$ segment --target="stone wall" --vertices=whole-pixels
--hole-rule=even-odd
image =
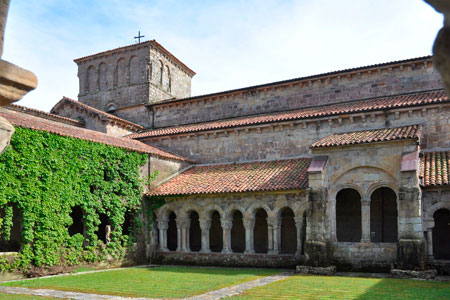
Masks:
[[[146,128],[151,128],[152,126],[152,119],[153,117],[152,112],[149,108],[144,105],[137,105],[139,106],[128,107],[116,110],[117,111],[111,112],[111,113],[121,118],[142,126]]]
[[[424,134],[421,143],[422,149],[445,148],[450,147],[450,122],[448,118],[450,107],[443,105],[439,106],[427,106],[375,112],[370,114],[362,114],[358,113],[339,116],[331,118],[312,119],[289,122],[243,127],[225,130],[219,130],[201,133],[168,136],[161,138],[153,138],[145,140],[146,143],[165,149],[169,149],[180,155],[184,155],[202,163],[212,163],[269,159],[278,159],[282,157],[292,157],[304,155],[311,155],[310,144],[315,141],[331,134],[377,128],[382,128],[386,126],[398,126],[416,124],[424,124]]]
[[[152,156],[150,159],[150,174],[158,170],[158,176],[151,182],[151,186],[155,186],[159,184],[170,176],[175,174],[181,170],[189,166],[189,163],[184,162],[180,161],[171,160],[158,158],[159,157]]]
[[[343,72],[338,74],[311,79],[295,81],[290,84],[279,85],[275,84],[264,87],[243,89],[239,92],[208,96],[195,97],[191,100],[176,103],[154,106],[155,112],[155,128],[191,123],[195,123],[234,117],[289,110],[321,105],[344,102],[405,93],[437,89],[442,88],[442,83],[439,73],[432,67],[431,58],[419,59],[414,63],[395,64],[351,72]]]

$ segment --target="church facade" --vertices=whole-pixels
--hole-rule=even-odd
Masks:
[[[165,204],[156,210],[147,255],[164,263],[200,264],[205,265],[290,267],[295,265],[326,266],[334,265],[343,270],[388,270],[393,266],[403,269],[445,268],[450,256],[450,103],[439,74],[433,67],[432,57],[422,57],[344,70],[205,95],[190,97],[191,80],[195,73],[171,53],[153,40],[76,59],[80,88],[78,101],[64,98],[53,107],[51,114],[82,124],[78,125],[113,136],[138,141],[166,153],[149,160],[149,170],[158,170],[159,174],[146,192],[150,199],[163,199]]]

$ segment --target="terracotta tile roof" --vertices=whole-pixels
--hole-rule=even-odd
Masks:
[[[105,51],[95,54],[82,57],[74,60],[74,62],[78,64],[78,63],[95,57],[99,57],[108,55],[112,53],[126,50],[136,48],[148,46],[152,46],[159,49],[162,52],[169,57],[192,77],[196,74],[193,70],[188,67],[171,53],[155,40],[149,40],[151,41],[146,41],[136,44],[129,45]]]
[[[201,100],[207,98],[214,98],[219,99],[218,97],[225,95],[240,94],[238,93],[247,92],[251,90],[265,89],[276,86],[286,86],[294,83],[327,78],[366,71],[376,69],[393,67],[398,66],[402,66],[404,67],[413,64],[428,63],[432,63],[432,56],[425,56],[376,64],[352,68],[345,69],[313,75],[302,77],[279,81],[263,84],[241,88],[219,92],[201,95],[178,99],[169,99],[152,104],[148,106],[156,106],[170,104],[178,102],[184,102],[197,100]]]
[[[72,126],[65,124],[14,111],[4,109],[0,109],[0,116],[8,120],[12,125],[22,127],[49,132],[59,135],[100,143],[138,152],[150,154],[164,158],[185,161],[190,161],[187,159],[170,153],[138,141],[120,137],[116,137],[100,132]]]
[[[438,152],[423,152],[420,162],[420,177],[422,180],[421,185],[424,187],[440,186],[449,185],[450,181],[450,151],[442,151]]]
[[[331,135],[321,139],[311,144],[311,148],[328,147],[350,145],[366,143],[380,142],[409,139],[419,139],[421,135],[422,129],[422,125],[411,125],[401,127],[377,129],[352,132]]]
[[[229,164],[213,165],[205,165],[193,166],[177,176],[157,187],[147,194],[154,196],[173,195],[203,194],[220,193],[287,190],[302,189],[307,187],[308,182],[307,169],[311,161],[309,158],[301,158],[297,159],[292,159],[273,161],[265,161]]]
[[[54,121],[61,122],[66,124],[75,126],[80,127],[84,127],[84,123],[80,121],[50,113],[32,108],[27,107],[15,104],[10,104],[12,105],[7,106],[8,109],[28,114],[47,119]]]
[[[345,103],[314,107],[280,113],[276,113],[217,121],[163,128],[130,135],[126,137],[138,139],[142,138],[163,136],[211,130],[269,123],[322,117],[353,113],[357,113],[387,109],[407,107],[429,104],[443,103],[449,101],[447,94],[442,90],[434,91],[385,97]]]
[[[145,129],[143,126],[139,125],[106,112],[100,110],[80,102],[67,97],[63,97],[51,110],[52,113],[57,113],[58,109],[62,106],[66,105],[66,104],[77,107],[103,120],[107,120],[122,126],[123,127],[128,128],[134,131],[140,131]]]

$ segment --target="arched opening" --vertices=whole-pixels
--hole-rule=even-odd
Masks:
[[[97,88],[97,76],[95,67],[91,65],[91,66],[88,67],[87,74],[87,90],[89,94],[93,94],[96,92]]]
[[[382,187],[374,191],[371,196],[370,211],[370,233],[372,242],[390,242],[392,243],[397,242],[398,238],[397,219],[398,214],[397,210],[396,195],[392,189],[386,187]]]
[[[359,193],[353,189],[347,188],[338,192],[336,196],[336,230],[337,238],[338,242],[360,242],[362,233],[361,222],[361,197]]]
[[[162,85],[163,83],[163,82],[164,66],[162,61],[159,61],[159,84]]]
[[[162,81],[163,88],[164,90],[170,92],[170,84],[171,86],[170,77],[170,70],[168,66],[167,65],[164,67],[163,82]]]
[[[294,214],[291,209],[287,207],[288,208],[284,208],[281,214],[281,253],[290,254],[295,254],[297,247],[297,231],[294,219]]]
[[[129,71],[130,83],[132,84],[136,84],[141,82],[141,76],[142,78],[141,70],[141,66],[137,57],[135,56],[134,56],[130,59],[129,64]]]
[[[100,224],[97,231],[97,235],[98,239],[102,241],[106,244],[110,242],[111,226],[111,224],[107,215],[103,213],[101,213],[99,214]]]
[[[79,234],[84,235],[84,229],[83,212],[82,208],[79,206],[74,206],[71,211],[70,216],[72,219],[72,225],[70,225],[68,229],[70,237],[76,234]]]
[[[12,204],[12,205],[8,207],[4,207],[0,209],[0,218],[4,219],[8,215],[12,217],[12,225],[10,229],[9,234],[5,232],[0,236],[0,252],[16,252],[20,251],[21,246],[22,242],[22,233],[21,235],[22,227],[22,221],[23,223],[22,215],[20,210],[16,204]]]
[[[122,234],[125,235],[130,235],[130,234],[133,230],[133,215],[130,211],[126,211],[124,217],[124,222],[122,226]]]
[[[116,79],[117,77],[116,85],[120,87],[121,86],[126,86],[128,81],[127,78],[128,77],[127,70],[127,64],[124,58],[122,58],[118,60],[117,65],[116,71],[117,71]]]
[[[200,251],[201,247],[201,230],[199,222],[199,216],[197,212],[194,211],[190,213],[190,218],[191,222],[190,223],[189,236],[189,240],[190,250],[194,252],[196,252]]]
[[[268,234],[267,215],[266,211],[261,208],[256,212],[255,216],[254,237],[254,249],[256,253],[267,253],[268,251]]]
[[[178,246],[177,237],[177,232],[176,215],[174,212],[170,212],[167,233],[167,246],[170,252],[171,251],[176,251]]]
[[[435,212],[433,216],[435,225],[432,232],[433,240],[433,254],[435,259],[441,259],[450,260],[450,211],[447,209],[440,209]]]
[[[108,86],[107,79],[106,69],[106,65],[105,63],[101,63],[99,66],[99,89],[102,90],[106,90]]]
[[[114,103],[110,103],[110,105],[109,103],[106,109],[106,112],[114,112],[117,108],[115,104]]]
[[[210,235],[209,234],[210,242],[210,250],[213,252],[221,252],[223,249],[223,231],[221,225],[220,214],[216,211],[214,211],[211,216],[211,220]]]
[[[239,253],[243,253],[245,250],[245,230],[243,224],[243,217],[241,212],[237,210],[233,213],[233,219],[231,233],[231,248],[233,252]]]

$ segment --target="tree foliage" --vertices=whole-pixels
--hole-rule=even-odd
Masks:
[[[142,181],[139,174],[139,167],[146,163],[146,155],[106,145],[24,128],[17,128],[9,147],[0,157],[0,210],[4,212],[0,217],[0,233],[4,239],[8,239],[13,221],[12,205],[16,205],[21,214],[22,223],[21,234],[21,250],[13,266],[3,266],[2,269],[15,268],[23,268],[30,265],[41,266],[51,266],[57,264],[76,264],[82,261],[98,261],[109,255],[118,258],[123,256],[129,241],[129,237],[121,233],[126,211],[136,214],[140,212],[142,196]],[[84,234],[69,235],[68,228],[73,222],[70,214],[74,206],[81,206],[83,213]],[[98,238],[96,232],[100,223],[99,214],[106,214],[112,226],[111,242],[106,246]]]

